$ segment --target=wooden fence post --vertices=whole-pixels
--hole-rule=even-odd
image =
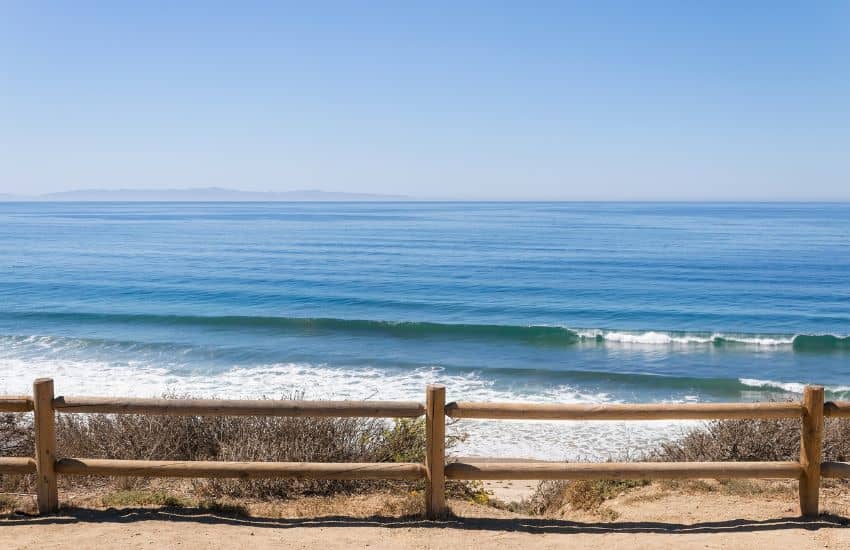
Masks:
[[[803,395],[803,410],[801,436],[800,463],[804,470],[799,483],[799,496],[801,515],[808,517],[816,517],[819,512],[819,494],[821,470],[821,460],[824,425],[824,388],[820,386],[806,386]]]
[[[36,379],[33,385],[34,418],[35,434],[35,459],[37,471],[37,501],[39,513],[46,514],[58,511],[58,498],[57,481],[55,469],[56,453],[55,418],[53,403],[54,395],[54,384],[52,379],[46,378]]]
[[[425,464],[427,473],[425,497],[426,501],[426,511],[428,519],[437,519],[445,515],[446,511],[445,490],[445,387],[441,385],[428,385],[426,392],[426,457]]]

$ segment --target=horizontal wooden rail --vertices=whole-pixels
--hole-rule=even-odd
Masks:
[[[640,462],[630,463],[538,463],[454,462],[446,465],[445,475],[447,479],[466,480],[623,480],[639,479],[644,480],[667,479],[735,479],[743,478],[776,479],[799,479],[803,469],[798,462],[695,462],[673,463]]]
[[[71,475],[207,478],[237,478],[241,479],[274,478],[345,480],[379,479],[384,480],[414,480],[426,478],[426,468],[420,463],[313,463],[291,462],[237,462],[117,460],[74,458],[64,458],[57,461],[55,467],[57,473]]]
[[[30,457],[0,457],[0,474],[28,474],[36,472],[36,464],[34,459]]]
[[[651,420],[688,419],[799,418],[802,413],[802,406],[799,402],[739,403],[627,404],[550,404],[454,402],[446,405],[446,415],[455,418],[538,420]]]
[[[831,401],[824,404],[824,416],[829,417],[850,417],[850,401]]]
[[[27,412],[34,410],[32,398],[28,396],[0,396],[0,413],[15,412]]]
[[[370,417],[411,418],[421,416],[426,412],[423,403],[411,401],[322,401],[181,399],[118,398],[102,397],[60,397],[53,400],[54,409],[63,413],[86,413],[135,414],[181,416],[267,416],[290,417]]]
[[[821,476],[829,478],[850,478],[850,463],[846,462],[823,462],[821,465]]]

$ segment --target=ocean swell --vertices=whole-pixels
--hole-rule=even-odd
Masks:
[[[418,321],[252,316],[210,316],[66,312],[0,312],[0,319],[84,325],[101,324],[175,326],[191,326],[246,331],[289,333],[320,336],[335,333],[346,333],[356,335],[416,339],[485,340],[512,342],[540,346],[605,345],[660,346],[746,347],[750,349],[789,350],[803,352],[837,352],[850,351],[850,336],[823,334],[764,334],[740,332],[715,332],[654,330],[642,331],[602,329],[575,329],[564,326],[540,325],[461,324]]]

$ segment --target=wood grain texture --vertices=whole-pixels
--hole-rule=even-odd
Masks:
[[[426,460],[427,478],[425,495],[426,501],[426,512],[429,519],[438,519],[446,514],[445,481],[445,387],[440,385],[429,385],[426,394]]]
[[[0,413],[15,412],[28,412],[34,409],[32,398],[28,396],[0,396]]]
[[[205,399],[160,399],[138,398],[84,397],[57,397],[54,402],[54,408],[63,413],[139,414],[175,416],[269,416],[292,417],[386,417],[393,418],[416,417],[423,415],[426,409],[422,403],[407,401],[307,401],[285,400],[227,400]]]
[[[35,459],[28,457],[0,457],[0,473],[11,474],[29,474],[34,473],[37,471]]]
[[[804,411],[801,428],[801,439],[800,462],[803,472],[799,484],[799,498],[801,514],[808,517],[816,517],[819,512],[819,494],[821,470],[821,458],[824,424],[824,388],[819,386],[805,386],[802,403]]]
[[[821,465],[821,477],[832,478],[841,478],[845,479],[850,478],[850,463],[846,462],[823,462]]]
[[[831,401],[824,404],[824,416],[829,417],[850,417],[850,401]]]
[[[756,403],[694,403],[672,404],[668,403],[648,404],[553,404],[456,402],[446,405],[446,415],[455,418],[493,419],[539,420],[636,420],[707,419],[778,418],[796,418],[802,416],[802,405],[798,402]]]
[[[446,465],[446,475],[447,479],[468,480],[617,480],[633,479],[644,480],[667,479],[737,479],[741,478],[766,479],[800,479],[802,469],[798,462],[696,462],[674,463],[647,462],[621,463],[528,463],[456,462]]]
[[[427,475],[423,464],[411,463],[315,463],[293,462],[227,462],[205,461],[159,461],[64,458],[56,462],[56,471],[64,475],[84,475],[152,477],[199,478],[237,478],[241,479],[276,478],[341,480],[385,479],[389,480],[411,480],[422,479]]]
[[[55,468],[56,452],[55,413],[53,408],[54,386],[52,379],[42,378],[34,381],[33,390],[35,441],[35,461],[37,469],[36,484],[38,509],[40,514],[55,513],[58,509],[58,492]]]

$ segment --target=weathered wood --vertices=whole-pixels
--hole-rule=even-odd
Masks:
[[[37,470],[35,460],[30,457],[0,457],[0,473],[11,474],[26,474],[35,473]]]
[[[800,464],[803,470],[799,485],[799,496],[801,515],[809,517],[816,517],[819,512],[819,493],[821,470],[821,454],[824,424],[824,388],[819,386],[805,386],[802,403],[804,411],[802,419],[801,436]]]
[[[157,461],[72,458],[63,458],[56,463],[56,471],[64,475],[85,475],[151,477],[210,478],[239,478],[243,479],[274,478],[343,480],[377,479],[398,480],[411,480],[422,479],[427,475],[423,464],[411,463],[314,463],[292,462],[226,462],[204,461]]]
[[[121,398],[99,397],[60,397],[54,400],[54,408],[63,413],[86,413],[135,414],[181,416],[269,416],[292,417],[383,417],[396,418],[421,416],[425,409],[422,403],[401,401],[323,401],[180,399]]]
[[[429,519],[436,519],[446,515],[445,479],[445,387],[441,385],[428,385],[426,393],[426,464],[427,476],[425,496],[426,500],[426,511]]]
[[[33,403],[31,398],[27,396],[0,396],[0,413],[17,412],[28,412],[33,410]]]
[[[824,416],[829,417],[850,417],[850,401],[831,401],[824,404]]]
[[[821,477],[830,478],[841,478],[845,479],[850,478],[850,463],[846,462],[823,462],[821,465]]]
[[[674,404],[668,403],[646,404],[552,404],[456,402],[446,405],[446,415],[456,418],[536,420],[628,420],[711,419],[768,418],[796,418],[802,415],[802,404],[793,402],[759,403],[692,403]]]
[[[44,378],[35,380],[33,387],[34,419],[35,435],[35,461],[37,470],[36,483],[38,511],[43,514],[56,512],[58,508],[58,493],[55,467],[56,453],[55,416],[53,407],[54,387],[52,379]]]
[[[495,463],[486,462],[478,463],[471,462],[467,463],[455,462],[446,465],[445,473],[448,479],[467,480],[595,480],[603,479],[610,480],[638,479],[643,480],[666,479],[727,479],[750,478],[773,479],[799,479],[802,472],[802,466],[796,462],[695,462],[673,463],[649,462],[621,463]]]

